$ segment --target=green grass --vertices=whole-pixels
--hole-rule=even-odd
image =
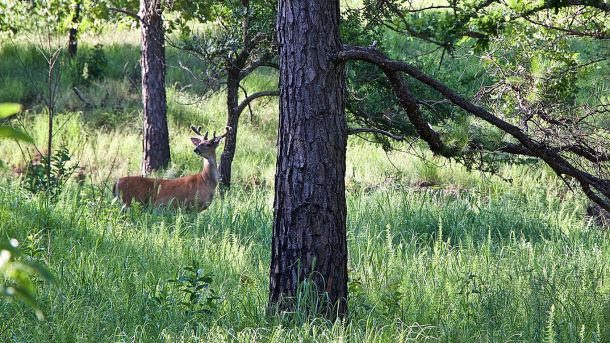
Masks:
[[[32,312],[18,304],[1,304],[3,340],[36,341],[195,341],[309,340],[391,341],[407,339],[453,341],[539,341],[549,336],[549,325],[559,341],[598,341],[609,339],[606,325],[610,306],[607,262],[610,257],[610,244],[606,234],[584,223],[580,209],[555,200],[555,195],[531,199],[515,190],[495,195],[479,194],[476,189],[459,196],[396,186],[350,192],[348,227],[350,282],[350,318],[343,323],[330,323],[323,319],[289,315],[265,316],[271,221],[272,193],[264,188],[254,192],[238,187],[200,214],[136,208],[122,215],[112,202],[107,192],[101,195],[94,186],[70,187],[56,205],[48,205],[43,199],[27,197],[15,183],[5,182],[0,189],[0,218],[3,234],[42,249],[39,258],[47,262],[58,280],[51,284],[41,283],[38,299],[48,318],[40,323]],[[218,308],[209,315],[198,317],[185,315],[179,305],[154,301],[160,290],[172,286],[166,281],[177,276],[184,267],[195,264],[214,275],[211,286],[221,297]],[[39,232],[39,237],[28,241],[26,235]],[[553,320],[548,316],[554,306]]]
[[[348,193],[348,235],[350,282],[349,317],[339,323],[301,313],[266,314],[276,146],[277,99],[254,102],[254,118],[246,112],[242,118],[234,172],[235,185],[223,199],[217,197],[208,210],[199,213],[135,207],[123,214],[108,190],[115,177],[139,173],[141,152],[139,95],[122,72],[125,63],[137,63],[137,35],[131,34],[123,42],[110,35],[88,38],[81,52],[102,41],[110,64],[106,78],[82,87],[96,107],[85,110],[70,90],[67,77],[61,88],[60,114],[55,118],[56,146],[66,145],[85,170],[85,184],[69,183],[56,204],[25,192],[9,168],[0,172],[0,236],[17,238],[28,255],[47,264],[57,279],[52,283],[40,281],[37,299],[47,318],[39,322],[33,312],[22,304],[0,302],[0,341],[26,342],[194,341],[211,342],[237,341],[362,342],[437,341],[448,342],[606,342],[610,341],[610,270],[610,244],[609,235],[583,218],[585,202],[578,193],[572,193],[541,165],[526,167],[506,166],[501,175],[513,183],[467,171],[462,167],[424,154],[425,161],[400,150],[386,154],[382,149],[353,136],[349,141],[346,182]],[[168,89],[172,165],[159,175],[173,177],[196,172],[202,163],[191,151],[189,123],[221,131],[226,120],[222,93],[191,104],[202,90],[181,73],[169,70]],[[17,70],[16,52],[28,60],[34,70],[42,68],[28,45],[4,45],[0,57],[0,100],[29,100],[30,109],[18,120],[42,147],[46,138],[46,117],[27,83],[38,82]],[[214,275],[210,286],[220,298],[211,313],[194,315],[181,306],[177,286],[170,282],[194,265]],[[32,148],[3,140],[0,144],[0,159],[10,166],[24,166],[21,152],[33,154]],[[251,92],[273,86],[277,79],[267,71],[249,77],[246,87]],[[305,292],[298,303],[303,309],[312,304]],[[434,182],[434,187],[418,187],[421,181]],[[170,61],[176,61],[178,54],[169,48]],[[6,85],[24,83],[22,88]]]

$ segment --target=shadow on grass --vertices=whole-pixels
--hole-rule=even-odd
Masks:
[[[396,240],[408,239],[415,235],[432,245],[441,233],[443,241],[451,240],[454,244],[466,240],[479,244],[490,239],[499,244],[512,239],[522,239],[535,243],[553,239],[565,239],[565,226],[576,225],[572,213],[567,213],[551,208],[540,208],[540,204],[529,204],[514,198],[507,194],[493,198],[476,195],[446,195],[429,192],[417,192],[407,188],[400,190],[382,191],[363,198],[369,198],[363,202],[362,198],[351,201],[350,212],[354,213],[348,222],[354,232],[358,233],[363,230],[376,232],[391,231]],[[577,235],[580,231],[571,233]]]
[[[130,123],[136,119],[141,109],[140,91],[141,87],[140,47],[130,44],[111,44],[97,48],[85,42],[80,42],[77,57],[70,58],[64,53],[60,60],[57,76],[59,80],[56,110],[60,112],[75,111],[82,111],[86,123],[95,127],[116,127]],[[21,102],[26,108],[35,110],[43,106],[48,92],[48,64],[36,44],[20,42],[14,43],[8,42],[0,46],[0,102]],[[208,87],[178,66],[183,65],[197,75],[202,74],[204,66],[202,61],[172,48],[168,48],[166,82],[168,89],[179,89],[191,98],[197,99],[207,92]],[[73,87],[79,88],[80,97],[76,94]]]

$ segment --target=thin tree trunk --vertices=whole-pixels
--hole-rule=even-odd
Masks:
[[[231,129],[225,138],[225,145],[221,157],[219,170],[220,174],[220,183],[223,188],[229,188],[231,182],[232,164],[236,147],[238,125],[240,113],[238,111],[238,96],[240,79],[239,77],[240,69],[232,69],[228,71],[227,80],[227,126],[231,127]]]
[[[165,51],[164,32],[160,0],[140,0],[140,15],[142,19],[141,30],[141,39],[142,95],[144,112],[143,135],[143,152],[142,173],[146,174],[150,172],[167,166],[170,161],[170,154],[166,109],[165,74]]]
[[[77,27],[76,27],[80,20],[80,16],[81,4],[78,0],[75,5],[76,5],[75,11],[72,20],[73,27],[69,31],[68,53],[70,57],[75,57],[77,53],[78,43],[77,37],[78,31]]]
[[[341,47],[339,36],[339,23],[340,9],[338,0],[315,0],[294,2],[285,0],[279,0],[279,6],[277,26],[280,58],[280,118],[278,138],[279,149],[276,173],[269,302],[271,306],[276,305],[284,309],[293,309],[294,299],[302,288],[304,280],[309,280],[315,285],[320,299],[330,301],[316,308],[330,316],[346,314],[347,308],[347,266],[345,176],[347,129],[344,108],[345,73],[343,66],[332,62]]]

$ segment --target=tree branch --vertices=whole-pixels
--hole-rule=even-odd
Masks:
[[[402,135],[396,135],[384,130],[372,128],[348,128],[347,133],[349,134],[347,135],[362,133],[371,133],[384,135],[388,137],[397,141],[403,141],[406,137]]]
[[[541,26],[548,29],[554,30],[565,33],[570,36],[585,37],[589,37],[602,40],[610,39],[610,34],[604,32],[598,31],[599,32],[591,31],[580,31],[546,24],[542,22],[538,21],[532,19],[527,16],[524,16],[523,19],[535,25]]]
[[[115,12],[124,14],[137,20],[143,24],[146,24],[143,20],[138,14],[128,10],[118,8],[110,7],[107,9],[111,11],[111,12]]]
[[[242,101],[238,106],[236,110],[237,115],[239,116],[248,105],[254,100],[261,97],[268,96],[279,96],[279,90],[275,90],[273,91],[263,91],[255,93],[252,94]]]
[[[586,195],[605,209],[610,210],[609,202],[599,197],[591,188],[592,187],[606,198],[610,200],[610,180],[605,180],[590,174],[584,170],[578,169],[551,147],[536,142],[518,127],[497,117],[483,108],[463,98],[441,82],[430,77],[411,65],[403,62],[392,60],[375,49],[358,47],[345,47],[343,51],[338,54],[337,62],[345,62],[351,60],[361,60],[376,65],[381,68],[388,77],[401,103],[406,99],[407,113],[415,113],[416,108],[411,108],[412,97],[405,86],[401,88],[397,73],[402,71],[438,92],[457,106],[503,131],[510,135],[520,142],[522,146],[534,156],[542,160],[548,165],[559,175],[567,175],[575,178],[580,184]],[[435,144],[438,137],[428,130],[419,131],[423,129],[419,124],[418,132],[433,150],[440,148],[430,144]],[[438,152],[447,152],[443,149]]]
[[[90,102],[86,100],[86,99],[82,93],[77,87],[73,87],[73,89],[76,95],[79,99],[80,100],[89,108],[90,107],[94,107]]]
[[[268,56],[265,56],[260,59],[253,62],[248,66],[246,67],[240,72],[239,79],[242,80],[250,74],[260,67],[268,67],[273,68],[277,70],[279,70],[279,65],[276,63],[271,61],[266,57]]]
[[[441,139],[440,134],[434,130],[421,114],[418,103],[410,91],[399,72],[382,69],[390,82],[391,86],[401,105],[405,111],[409,120],[416,130],[418,134],[428,145],[433,152],[445,157],[454,157],[459,150],[455,147],[447,146]]]

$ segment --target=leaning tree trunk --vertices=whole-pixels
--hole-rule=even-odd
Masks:
[[[74,13],[72,17],[72,26],[69,31],[68,53],[70,57],[75,57],[77,53],[78,43],[77,35],[78,33],[77,25],[78,25],[80,19],[80,15],[81,5],[80,1],[78,1],[74,4],[75,6]]]
[[[341,48],[338,29],[340,12],[339,0],[324,0],[296,1],[279,0],[277,25],[280,59],[280,118],[278,138],[279,147],[275,183],[274,217],[270,277],[270,305],[278,305],[283,309],[291,309],[305,279],[316,285],[320,300],[330,300],[319,309],[332,316],[345,314],[347,307],[347,267],[345,173],[347,130],[344,103],[345,74],[343,66],[332,62]]]
[[[225,142],[224,149],[221,156],[219,171],[220,177],[220,185],[224,188],[229,188],[231,181],[232,164],[236,148],[238,125],[240,113],[238,111],[238,97],[240,78],[240,70],[231,68],[228,72],[227,77],[227,126],[232,127],[225,138]]]
[[[165,51],[164,32],[160,0],[140,0],[141,36],[142,95],[144,112],[143,135],[143,152],[142,173],[146,174],[150,172],[167,166],[170,161],[169,139],[166,112],[165,74]]]

